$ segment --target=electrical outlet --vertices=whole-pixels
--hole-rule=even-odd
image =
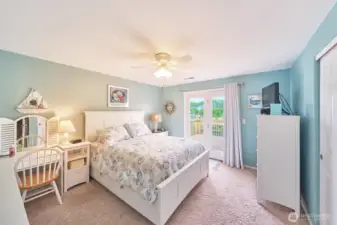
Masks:
[[[246,119],[243,118],[242,120],[242,124],[244,124],[245,126],[246,122]]]

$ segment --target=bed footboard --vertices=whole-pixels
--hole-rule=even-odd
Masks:
[[[182,169],[158,185],[159,191],[158,198],[157,200],[159,204],[159,211],[160,211],[158,220],[155,225],[164,225],[169,218],[180,204],[194,187],[198,184],[200,180],[208,176],[209,170],[209,151],[206,151],[195,159]]]
[[[157,199],[152,205],[140,196],[140,195],[129,188],[120,189],[120,184],[114,181],[107,175],[100,174],[98,170],[92,167],[91,168],[91,177],[93,178],[108,189],[118,197],[144,216],[156,225],[164,225],[179,205],[193,188],[197,185],[199,181],[208,176],[209,168],[209,151],[206,151],[192,161],[180,170],[157,186],[159,188]]]

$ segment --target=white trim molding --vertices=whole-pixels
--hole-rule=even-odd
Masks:
[[[307,205],[302,195],[301,198],[301,205],[306,216],[307,220],[309,224],[309,225],[313,225],[313,223],[310,216],[309,217],[309,213],[308,210]]]
[[[337,45],[337,36],[321,51],[316,57],[316,61],[318,61],[325,55],[335,46]]]
[[[257,170],[257,168],[252,166],[244,165],[244,167],[243,165],[244,169],[248,169]]]

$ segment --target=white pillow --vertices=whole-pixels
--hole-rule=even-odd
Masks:
[[[122,129],[118,128],[117,130],[114,128],[105,128],[107,129],[97,131],[97,141],[101,143],[110,146],[117,142],[127,139],[131,138],[130,137],[128,134],[126,135],[120,132],[117,131]],[[124,133],[127,132],[124,127]]]
[[[150,129],[148,128],[146,124],[142,123],[134,123],[130,124],[126,124],[124,125],[126,129],[130,135],[130,136],[134,138],[137,137],[147,135],[152,133]]]
[[[125,128],[125,127],[121,125],[119,126],[114,127],[114,130],[123,136],[123,140],[127,140],[131,138],[129,134]]]

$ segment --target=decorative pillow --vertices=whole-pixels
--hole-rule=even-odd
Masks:
[[[121,125],[119,126],[114,127],[114,130],[124,137],[123,140],[127,140],[131,138],[128,132],[124,126]]]
[[[142,123],[134,123],[130,124],[126,124],[124,125],[126,129],[130,135],[130,136],[134,138],[137,137],[147,135],[152,133],[150,129],[148,128],[146,124]]]
[[[110,146],[119,141],[124,140],[124,136],[119,133],[112,128],[108,128],[106,129],[97,131],[98,142]]]

